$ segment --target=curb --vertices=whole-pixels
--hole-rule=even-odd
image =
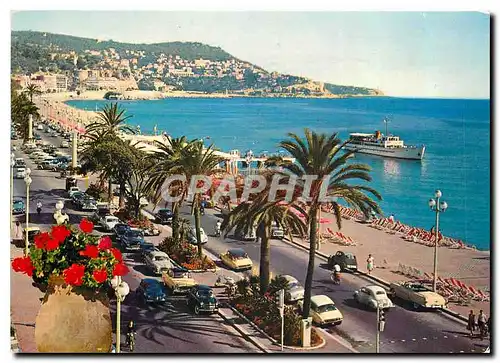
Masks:
[[[370,275],[358,270],[352,273],[355,275],[360,275],[365,278],[372,280],[386,287],[390,287],[390,283],[384,280],[372,275]],[[446,308],[441,308],[440,311],[453,317],[461,321],[461,322],[468,323],[468,318],[458,313]],[[286,236],[282,239],[290,244],[300,248],[306,251],[309,251],[309,249],[303,245],[298,243],[291,240]],[[316,254],[324,259],[328,259],[328,256],[323,253],[319,251],[316,251]]]
[[[321,339],[322,341],[319,345],[312,347],[297,347],[284,345],[283,347],[291,350],[300,351],[308,351],[323,348],[326,344],[326,340],[320,332],[319,330],[314,328],[316,331],[316,332]]]
[[[229,324],[242,335],[259,349],[264,353],[272,353],[272,352],[268,350],[268,349],[255,339],[253,339],[249,333],[243,328],[234,322],[232,318],[228,317],[219,309],[218,311],[218,315],[223,318],[223,320],[227,322]]]

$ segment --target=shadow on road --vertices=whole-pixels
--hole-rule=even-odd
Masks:
[[[132,267],[133,270],[142,274],[148,277],[157,277],[149,268],[144,265],[140,264],[142,265],[137,265]]]

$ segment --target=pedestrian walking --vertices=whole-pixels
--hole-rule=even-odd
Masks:
[[[486,326],[486,320],[487,322],[486,316],[483,311],[484,310],[480,310],[477,320],[477,325],[480,335],[481,340],[484,338]]]
[[[393,214],[392,213],[389,217],[389,219],[390,223],[394,223],[395,222],[395,218]]]
[[[370,275],[374,268],[374,259],[370,253],[367,259],[367,265],[368,275],[369,273]]]
[[[474,333],[476,326],[476,318],[474,313],[473,310],[470,310],[470,312],[468,316],[468,321],[467,328],[470,332],[470,333],[471,338],[474,334]]]

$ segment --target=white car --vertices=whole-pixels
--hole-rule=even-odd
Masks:
[[[18,179],[22,179],[25,178],[26,174],[26,169],[24,168],[19,167],[15,169],[14,178]]]
[[[256,238],[256,228],[254,228],[245,233],[243,232],[245,231],[239,231],[235,233],[236,237],[239,239],[247,241],[254,241]]]
[[[386,309],[394,307],[394,305],[387,295],[386,290],[380,286],[374,285],[370,285],[361,288],[360,290],[354,292],[354,299],[359,303],[367,306],[373,309],[377,309],[377,303],[380,309]]]
[[[191,227],[188,232],[188,236],[187,236],[189,243],[196,245],[198,244],[197,238],[196,235],[196,229],[195,227]],[[200,229],[201,243],[204,244],[208,242],[208,237],[203,229],[203,228],[200,227]]]
[[[284,238],[285,234],[285,233],[284,229],[275,222],[272,222],[271,231],[271,238],[282,239]]]
[[[44,128],[42,124],[38,124],[37,127],[37,129],[42,131],[43,129],[44,131]]]
[[[145,264],[156,274],[161,274],[163,272],[175,267],[167,254],[161,251],[156,251],[154,250],[146,254],[145,259]]]
[[[107,215],[103,217],[102,217],[100,221],[101,226],[107,231],[111,231],[115,226],[116,224],[120,223],[120,221],[118,217],[111,215]]]
[[[304,289],[300,284],[298,280],[292,276],[288,275],[282,275],[281,277],[285,279],[288,283],[288,284],[285,290],[285,301],[288,303],[295,302],[303,299],[304,297]]]
[[[16,158],[15,161],[15,167],[21,168],[25,168],[26,166],[26,164],[23,158]]]
[[[60,145],[60,148],[69,148],[69,144],[68,141],[62,141]]]
[[[75,187],[70,187],[69,191],[68,192],[69,197],[71,198],[75,193],[80,192],[80,191],[79,187],[73,186]]]
[[[343,320],[343,315],[338,309],[332,299],[325,295],[316,295],[311,297],[310,315],[312,318],[314,323],[320,326],[333,325],[340,325]],[[299,307],[301,311],[303,307],[303,302],[299,301]]]

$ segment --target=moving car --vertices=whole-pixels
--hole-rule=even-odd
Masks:
[[[357,260],[355,255],[351,252],[337,251],[335,255],[330,255],[328,259],[328,269],[332,269],[335,264],[339,264],[341,271],[345,271],[347,269],[355,271],[357,270]]]
[[[18,168],[25,168],[26,166],[25,160],[22,158],[16,158],[15,161],[15,167]]]
[[[422,307],[427,308],[446,308],[446,301],[444,297],[437,293],[430,290],[420,283],[418,282],[406,281],[404,282],[396,282],[390,284],[390,294],[403,300],[410,302],[416,310]]]
[[[136,288],[136,293],[144,302],[149,303],[165,303],[168,296],[168,293],[163,284],[159,281],[155,279],[151,278],[142,279],[137,289]]]
[[[338,310],[334,302],[328,296],[324,295],[316,295],[311,297],[311,301],[310,314],[314,323],[320,326],[331,325],[339,325],[343,322],[343,317],[342,313]],[[303,307],[303,301],[299,301],[299,306],[301,310]]]
[[[275,222],[272,222],[271,231],[271,238],[282,239],[284,238],[285,234],[285,233],[284,229]]]
[[[97,210],[97,203],[94,198],[85,194],[83,198],[79,200],[78,205],[81,211],[93,211]]]
[[[25,178],[26,174],[26,169],[23,167],[17,167],[14,173],[14,178],[18,179],[22,179]]]
[[[144,243],[140,245],[140,251],[142,260],[145,261],[148,254],[149,253],[153,251],[159,251],[155,246],[153,243],[148,242],[144,242]]]
[[[172,223],[173,216],[173,212],[169,209],[165,208],[159,210],[158,211],[155,215],[156,221],[156,222],[162,224],[168,224]]]
[[[217,299],[216,299],[212,289],[206,285],[195,285],[189,292],[187,300],[187,304],[193,311],[197,316],[202,312],[217,313],[219,305]]]
[[[196,229],[195,227],[191,227],[188,231],[187,235],[188,241],[188,242],[192,244],[197,245],[198,243],[196,235]],[[208,237],[205,232],[204,229],[200,227],[201,243],[202,244],[204,244],[208,242]]]
[[[360,290],[354,292],[354,299],[359,303],[367,306],[373,309],[377,309],[377,304],[380,309],[388,309],[394,307],[394,305],[387,295],[386,290],[380,286],[374,285],[370,285],[361,288]]]
[[[12,214],[16,215],[17,214],[24,214],[25,212],[25,205],[23,201],[19,199],[15,199],[13,202],[12,210]]]
[[[155,274],[159,274],[170,269],[174,267],[174,266],[168,255],[165,252],[152,250],[154,251],[147,252],[145,256],[145,263]]]
[[[115,239],[117,242],[121,242],[121,238],[123,237],[125,233],[131,229],[129,225],[127,224],[122,223],[118,223],[113,227],[113,231],[115,235]]]
[[[142,231],[134,228],[131,228],[131,229],[125,232],[121,239],[121,243],[123,248],[127,251],[140,251],[141,247],[141,244],[145,243],[144,242],[144,237]]]
[[[165,285],[168,288],[174,293],[187,293],[192,287],[196,285],[196,281],[192,277],[188,270],[181,268],[176,267],[170,269],[167,271],[162,273],[162,278]]]
[[[286,288],[285,289],[285,302],[289,303],[304,299],[304,289],[300,284],[297,279],[290,275],[281,275],[281,277],[285,279],[288,283]]]
[[[100,222],[101,227],[106,231],[112,231],[116,224],[120,223],[120,221],[118,217],[111,215],[106,215],[101,217]],[[96,206],[96,211],[97,209],[97,204]]]
[[[233,248],[220,255],[220,259],[225,265],[234,270],[246,270],[251,269],[253,265],[252,260],[248,256],[244,250],[240,248]]]

